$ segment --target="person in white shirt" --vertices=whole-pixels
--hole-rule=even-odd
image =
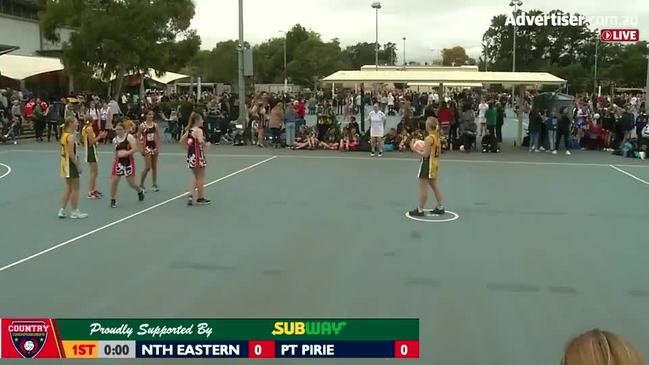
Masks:
[[[381,157],[383,150],[383,139],[386,123],[386,116],[383,112],[379,110],[379,104],[375,103],[373,106],[373,110],[368,114],[368,120],[370,124],[371,150],[371,156],[374,157],[378,146],[378,156]]]
[[[434,101],[434,96],[432,92],[428,94],[428,105],[432,105]]]
[[[489,107],[485,100],[483,99],[482,98],[480,105],[479,103],[478,112],[478,118],[480,126],[480,136],[484,135],[486,127],[486,113],[489,108]]]
[[[388,98],[386,94],[382,94],[380,98],[381,106],[381,111],[384,112],[385,112],[387,104],[388,104]]]
[[[390,92],[388,95],[387,99],[388,109],[388,113],[392,112],[394,109],[394,105],[395,99],[392,93]]]

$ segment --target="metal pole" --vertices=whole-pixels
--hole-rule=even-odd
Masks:
[[[376,8],[376,26],[375,31],[376,35],[375,50],[375,67],[377,71],[378,69],[378,53],[379,49],[378,36],[378,8]]]
[[[597,94],[597,86],[598,66],[598,48],[599,42],[596,36],[595,43],[596,41],[595,48],[595,56],[594,75],[594,81],[593,90],[594,90],[593,94]]]
[[[516,72],[516,52],[517,30],[517,26],[516,22],[514,22],[513,29],[513,53],[512,68],[512,72]],[[514,3],[514,16],[516,15],[518,8],[518,7],[517,3]],[[515,93],[515,88],[516,87],[512,86],[512,100],[513,100]],[[513,104],[512,102],[512,106],[513,108]],[[519,143],[520,145],[520,140]]]
[[[403,61],[404,69],[407,65],[406,56],[406,37],[403,37]]]
[[[239,112],[238,121],[242,124],[246,123],[248,113],[247,113],[245,89],[244,70],[244,45],[243,22],[243,0],[239,0],[239,30],[238,65],[238,79],[239,101]]]
[[[519,86],[519,93],[520,91],[519,100],[519,106],[517,116],[518,120],[517,141],[516,140],[517,146],[522,146],[523,134],[523,117],[524,95],[525,95],[524,90],[525,90],[523,86]]]
[[[645,92],[645,108],[648,112],[649,110],[649,54],[647,57],[647,70]]]
[[[285,33],[284,36],[284,93],[287,94],[288,92],[287,70],[287,33]]]

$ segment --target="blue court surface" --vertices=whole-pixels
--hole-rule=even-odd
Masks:
[[[84,221],[58,220],[56,214],[63,183],[59,177],[56,145],[26,144],[0,148],[0,225],[2,248],[0,259],[0,309],[3,317],[184,317],[245,318],[304,317],[421,318],[421,363],[434,364],[513,364],[542,365],[559,363],[565,341],[575,334],[597,326],[619,333],[649,356],[649,276],[646,226],[649,219],[649,166],[646,162],[616,157],[606,153],[576,151],[572,156],[507,151],[497,155],[447,153],[441,160],[440,183],[449,209],[459,216],[450,222],[422,222],[409,219],[403,213],[416,206],[418,160],[411,154],[394,153],[374,159],[363,153],[307,152],[239,147],[213,147],[208,151],[207,196],[213,200],[212,206],[187,208],[184,195],[190,180],[180,146],[165,144],[160,162],[160,193],[148,193],[142,204],[123,181],[117,209],[110,209],[107,200],[92,201],[82,198],[81,207],[91,215]],[[107,194],[112,153],[108,147],[101,150],[99,189]],[[384,360],[335,360],[336,363],[377,364]],[[82,187],[87,187],[87,177],[82,175]]]

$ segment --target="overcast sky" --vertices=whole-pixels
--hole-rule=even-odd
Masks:
[[[509,0],[381,0],[382,8],[379,12],[379,43],[383,44],[390,41],[398,44],[399,63],[403,53],[402,38],[406,36],[406,60],[423,62],[441,58],[440,49],[458,45],[463,46],[472,57],[479,57],[481,36],[488,27],[492,16],[510,11]],[[343,46],[363,41],[373,42],[375,38],[375,11],[371,7],[372,0],[244,0],[244,36],[246,41],[256,44],[269,38],[281,36],[280,31],[288,29],[298,23],[321,34],[324,40],[339,38]],[[587,16],[614,15],[621,16],[637,16],[641,39],[649,40],[649,0],[523,0],[523,10],[539,9],[545,11],[560,9],[566,12],[578,12]],[[238,38],[238,0],[194,0],[196,4],[196,14],[192,24],[202,38],[202,48],[211,50],[218,41]]]

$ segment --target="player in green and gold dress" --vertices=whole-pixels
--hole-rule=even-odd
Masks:
[[[420,164],[418,176],[419,180],[419,203],[418,208],[409,212],[410,216],[425,216],[424,207],[428,198],[428,188],[431,188],[437,201],[437,205],[431,214],[440,215],[445,213],[443,198],[437,182],[439,165],[438,161],[441,153],[441,141],[439,133],[439,121],[435,118],[431,116],[426,121],[426,130],[428,134],[424,141],[424,148],[418,150],[411,145],[411,149],[422,156]]]

